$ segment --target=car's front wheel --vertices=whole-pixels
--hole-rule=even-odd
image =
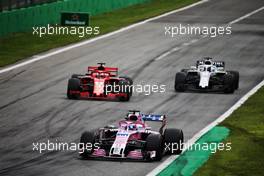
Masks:
[[[118,83],[119,88],[119,92],[123,94],[125,94],[125,96],[120,96],[119,99],[121,101],[129,101],[131,96],[132,96],[132,88],[129,82],[130,81],[124,80],[120,80]]]
[[[146,151],[155,151],[155,155],[154,160],[156,161],[160,161],[162,159],[163,153],[163,145],[162,147],[163,140],[161,135],[159,134],[149,134],[146,139]]]
[[[235,82],[234,84],[236,91],[239,87],[239,72],[237,71],[228,71],[233,75],[234,79],[234,83]]]
[[[185,90],[185,89],[186,73],[184,72],[178,72],[177,74],[176,72],[175,80],[175,84],[174,88],[175,86],[175,91],[180,92],[184,92]]]
[[[91,131],[84,131],[86,132],[82,133],[80,140],[80,147],[81,151],[80,152],[80,156],[83,158],[88,158],[92,153],[94,149],[95,139],[95,133]]]
[[[183,144],[184,136],[182,130],[178,129],[174,129],[170,128],[172,129],[166,129],[164,132],[164,146],[167,150],[166,149],[166,154],[179,154],[181,153],[183,148]]]
[[[235,87],[235,82],[234,78],[232,74],[228,74],[224,75],[224,87],[225,85],[224,93],[225,93],[229,94],[234,93]]]
[[[67,96],[70,99],[78,99],[80,96],[80,80],[76,78],[70,78],[68,81]]]

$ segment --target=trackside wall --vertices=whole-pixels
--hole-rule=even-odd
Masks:
[[[109,12],[113,10],[122,8],[137,4],[144,3],[152,0],[62,0],[64,1],[59,1],[52,3],[45,4],[36,6],[9,11],[3,12],[0,13],[0,36],[15,32],[23,32],[31,30],[33,26],[44,26],[48,24],[60,24],[60,13],[63,11],[84,12],[88,12],[91,15],[102,14],[100,13]]]

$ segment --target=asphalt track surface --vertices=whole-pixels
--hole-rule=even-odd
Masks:
[[[264,78],[264,36],[263,25],[264,11],[259,12],[237,23],[232,26],[232,35],[213,38],[204,38],[194,43],[190,44],[193,39],[199,39],[201,36],[180,36],[176,38],[171,38],[164,35],[164,25],[184,24],[209,25],[223,25],[263,6],[264,2],[260,0],[249,1],[245,0],[212,0],[205,3],[184,11],[173,14],[90,44],[77,48],[68,51],[0,75],[0,168],[0,175],[112,175],[129,175],[134,176],[145,175],[160,164],[160,162],[146,163],[128,162],[94,161],[80,160],[76,152],[65,151],[45,152],[40,154],[32,149],[32,143],[56,139],[63,142],[78,142],[80,135],[84,130],[99,127],[117,122],[128,109],[140,109],[145,112],[155,112],[168,115],[168,126],[183,129],[186,141],[203,128],[223,113],[241,97]],[[166,93],[155,93],[148,96],[135,93],[130,102],[124,103],[120,102],[92,101],[74,101],[66,99],[67,78],[73,73],[81,73],[86,70],[86,66],[95,64],[103,61],[112,66],[120,67],[120,72],[134,78],[135,82],[167,84]],[[240,89],[231,95],[212,93],[175,93],[173,88],[174,74],[182,68],[192,65],[201,56],[211,56],[226,61],[226,69],[239,70],[240,74]],[[178,46],[180,49],[159,60],[155,60],[163,53]]]

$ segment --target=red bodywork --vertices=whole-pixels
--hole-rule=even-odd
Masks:
[[[77,79],[81,80],[80,81],[80,90],[69,90],[67,94],[71,94],[78,95],[79,98],[100,99],[106,99],[104,100],[111,99],[116,99],[120,97],[127,98],[127,93],[117,92],[106,92],[106,85],[117,85],[120,79],[121,80],[125,80],[122,78],[118,78],[118,68],[110,67],[105,67],[101,65],[102,66],[89,66],[88,68],[88,72],[84,75],[78,75]]]

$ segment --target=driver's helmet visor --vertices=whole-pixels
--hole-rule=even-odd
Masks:
[[[100,79],[106,78],[106,77],[110,75],[107,73],[96,73],[96,72],[92,74],[92,76],[97,78]]]

